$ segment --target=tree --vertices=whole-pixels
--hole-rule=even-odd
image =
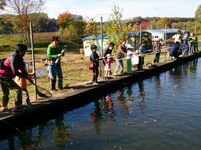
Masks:
[[[30,14],[29,17],[31,22],[33,22],[33,26],[34,32],[48,32],[48,25],[50,21],[50,20],[47,14],[45,13],[33,13],[35,14]]]
[[[60,29],[61,29],[61,34],[63,31],[68,25],[72,20],[72,18],[71,20],[72,14],[71,13],[66,11],[67,12],[65,12],[61,14],[60,13],[57,19],[57,23]]]
[[[26,38],[26,42],[28,42],[30,41],[29,30],[29,23],[30,19],[28,15],[32,13],[40,12],[42,10],[44,3],[45,5],[45,0],[5,0],[6,4],[9,8],[13,10],[13,13],[17,14],[19,16],[15,19],[18,19],[18,24],[20,21],[20,27],[22,35]]]
[[[195,13],[195,20],[199,21],[200,23],[201,21],[201,3],[196,10]]]
[[[155,23],[157,28],[161,29],[159,28],[165,28],[165,26],[168,27],[170,27],[170,22],[168,18],[162,18],[160,19]]]
[[[118,6],[114,5],[114,7],[111,14],[111,18],[110,22],[107,23],[104,28],[105,28],[105,31],[108,36],[108,42],[112,42],[116,44],[114,45],[118,45],[121,40],[127,38],[127,36],[128,32],[132,31],[132,24],[127,22],[121,22],[122,16],[122,12],[123,10]],[[114,36],[114,35],[118,35],[119,36]]]
[[[0,9],[3,10],[5,5],[6,5],[6,4],[5,0],[0,0]]]
[[[90,19],[86,24],[84,30],[85,36],[96,35],[99,33],[98,30],[98,24],[92,19]]]

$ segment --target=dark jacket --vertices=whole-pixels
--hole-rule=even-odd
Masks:
[[[23,57],[19,56],[17,53],[13,53],[13,54],[4,60],[2,67],[0,70],[0,76],[3,77],[10,79],[15,78],[13,77],[18,76],[22,78],[27,78],[28,74],[28,73],[25,68]]]
[[[181,56],[181,52],[180,45],[176,43],[174,43],[169,49],[169,55],[172,57],[178,58],[179,56],[180,54]]]
[[[92,52],[92,54],[90,56],[90,60],[93,64],[94,69],[95,68],[98,68],[99,66],[99,57],[97,53],[98,52]]]
[[[126,47],[126,46],[121,44],[118,48],[117,53],[117,59],[125,58],[124,57],[124,53],[126,53],[127,52]]]

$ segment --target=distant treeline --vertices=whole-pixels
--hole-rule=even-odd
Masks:
[[[33,24],[33,28],[34,32],[53,32],[58,31],[58,27],[57,24],[56,19],[53,19],[49,18],[47,14],[43,13],[36,13],[34,14],[30,14],[29,17],[30,20]],[[4,15],[0,15],[0,34],[9,34],[20,33],[22,32],[21,25],[19,25],[23,23],[24,22],[20,22],[19,17],[17,15],[3,14]]]

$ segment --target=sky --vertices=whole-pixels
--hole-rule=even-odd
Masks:
[[[67,11],[73,14],[82,15],[84,19],[90,19],[99,20],[101,15],[103,17],[103,21],[104,21],[108,20],[114,6],[115,5],[119,6],[122,10],[123,19],[131,19],[136,16],[147,17],[194,17],[195,12],[197,8],[201,3],[201,0],[46,0],[46,2],[45,7],[43,11],[47,13],[50,18],[57,18],[59,14],[63,13]]]

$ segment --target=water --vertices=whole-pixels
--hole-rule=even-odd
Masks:
[[[188,63],[154,77],[133,84],[110,94],[111,101],[105,102],[105,95],[100,98],[95,99],[89,104],[80,108],[62,114],[58,114],[58,116],[46,122],[41,123],[31,129],[25,131],[18,135],[12,135],[5,139],[0,141],[0,149],[4,150],[9,149],[32,149],[49,150],[53,149],[64,150],[95,150],[153,150],[200,150],[201,144],[201,94],[200,90],[201,84],[201,59],[199,59]]]

